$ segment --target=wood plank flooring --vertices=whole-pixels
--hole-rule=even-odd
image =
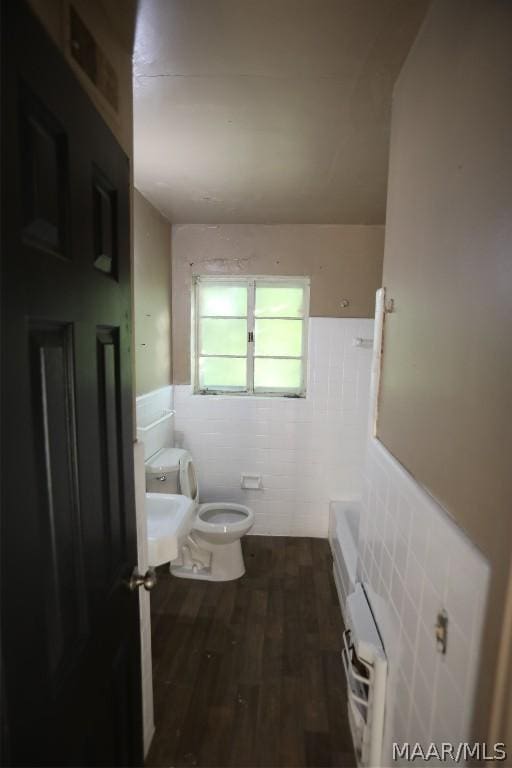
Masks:
[[[242,540],[247,573],[236,582],[214,583],[180,579],[170,576],[165,567],[159,571],[159,581],[151,597],[156,733],[145,765],[149,766],[203,766],[209,768],[295,768],[300,766],[352,768],[355,764],[347,717],[344,680],[340,654],[343,626],[332,575],[332,561],[327,540],[316,539],[251,536]]]

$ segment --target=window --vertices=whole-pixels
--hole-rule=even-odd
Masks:
[[[199,276],[194,278],[193,359],[195,393],[236,393],[290,396],[304,396],[306,387],[307,322],[309,299],[309,278],[273,278],[269,277],[223,278]]]

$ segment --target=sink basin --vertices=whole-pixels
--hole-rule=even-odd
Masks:
[[[148,561],[150,566],[157,566],[177,558],[183,541],[191,529],[194,515],[195,504],[193,500],[183,495],[156,493],[145,493],[145,505],[147,520],[148,552]]]

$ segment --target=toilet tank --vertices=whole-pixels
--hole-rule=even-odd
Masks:
[[[180,469],[180,460],[185,452],[181,449],[171,448],[163,448],[147,460],[145,464],[146,484],[146,488],[147,492],[172,494],[178,494],[181,492],[179,479]]]

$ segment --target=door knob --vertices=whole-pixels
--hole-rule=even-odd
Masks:
[[[153,567],[149,567],[144,575],[141,574],[137,566],[135,566],[132,572],[130,579],[126,582],[129,589],[133,592],[142,585],[147,592],[153,589],[157,582],[157,578],[155,570]]]

